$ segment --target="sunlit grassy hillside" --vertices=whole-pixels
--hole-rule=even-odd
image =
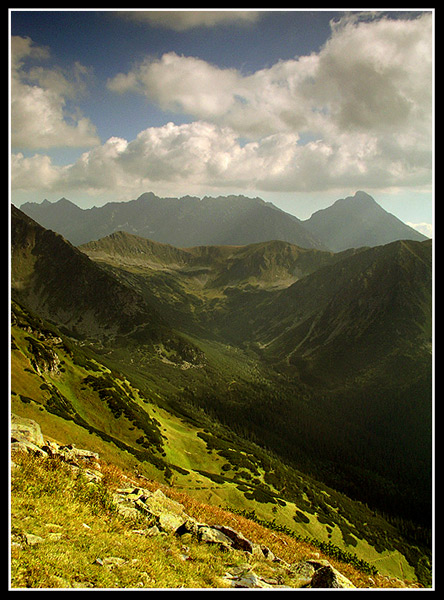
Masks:
[[[411,562],[416,557],[406,558],[411,552],[396,530],[379,515],[290,467],[254,444],[241,439],[201,412],[195,410],[188,413],[184,405],[181,415],[170,409],[158,391],[141,380],[143,391],[122,374],[85,355],[80,348],[15,305],[12,332],[11,368],[12,412],[33,419],[41,425],[44,434],[64,444],[75,442],[76,446],[98,452],[101,457],[118,468],[133,471],[208,505],[251,514],[262,522],[273,522],[283,530],[327,544],[353,555],[387,575],[415,580],[416,574]]]
[[[187,539],[170,534],[148,536],[141,534],[148,521],[142,515],[135,519],[123,518],[117,511],[112,499],[114,490],[130,483],[142,485],[153,490],[159,487],[157,483],[140,480],[133,474],[101,461],[101,468],[104,476],[100,484],[92,484],[58,460],[34,457],[24,454],[15,454],[12,471],[11,531],[12,537],[11,562],[11,588],[227,588],[226,572],[247,563],[264,577],[271,575],[270,565],[244,553],[227,553],[215,546],[199,543],[188,535]],[[369,575],[350,565],[325,555],[318,548],[284,533],[273,530],[241,516],[208,504],[201,503],[183,492],[163,486],[164,493],[183,504],[187,513],[201,522],[230,526],[241,532],[250,540],[267,545],[275,555],[291,564],[310,558],[326,558],[357,587],[372,588],[394,588],[409,585],[400,580],[381,575]],[[294,586],[295,581],[290,568],[280,579],[279,584],[288,587]]]

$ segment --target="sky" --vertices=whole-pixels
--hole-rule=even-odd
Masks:
[[[114,10],[10,9],[10,197],[13,204],[67,198],[85,209],[112,201],[128,201],[149,190],[162,197],[242,195],[261,198],[302,219],[359,190],[366,191],[385,209],[431,237],[434,212],[434,9],[393,11],[285,10]]]

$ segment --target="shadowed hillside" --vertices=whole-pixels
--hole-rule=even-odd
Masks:
[[[379,562],[386,551],[427,580],[427,546],[430,542],[431,474],[431,242],[401,241],[382,246],[335,253],[301,248],[286,242],[273,241],[243,246],[199,246],[180,249],[121,232],[76,249],[63,238],[12,209],[13,405],[22,416],[39,417],[50,430],[94,442],[118,464],[136,466],[152,478],[191,491],[206,501],[246,511],[253,507],[259,520],[276,520],[293,530],[309,532],[311,536]],[[400,570],[389,558],[386,568]]]

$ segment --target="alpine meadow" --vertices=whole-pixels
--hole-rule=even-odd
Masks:
[[[434,589],[434,243],[432,239],[432,166],[433,10],[340,11],[336,10],[10,9],[10,198],[9,209],[10,453],[9,559],[10,589],[192,590]]]

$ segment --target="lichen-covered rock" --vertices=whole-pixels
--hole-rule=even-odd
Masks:
[[[222,549],[227,550],[227,551],[231,549],[231,540],[223,533],[217,529],[213,527],[207,526],[201,526],[198,530],[198,540],[210,544],[216,544]]]
[[[32,420],[12,414],[11,417],[11,443],[19,442],[25,445],[28,444],[33,444],[32,449],[36,446],[40,447],[44,445],[44,439],[39,424]]]
[[[315,566],[309,561],[303,561],[292,566],[292,576],[296,583],[296,587],[305,587],[309,585],[316,571]]]

